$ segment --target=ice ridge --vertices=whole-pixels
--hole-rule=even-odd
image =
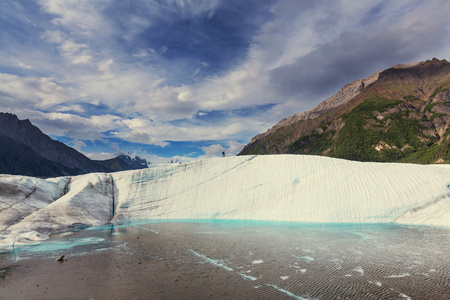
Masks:
[[[339,223],[382,223],[393,222],[424,225],[450,226],[450,192],[447,186],[450,181],[450,165],[423,165],[388,163],[357,162],[325,157],[296,155],[274,155],[270,156],[244,156],[208,159],[147,169],[110,173],[93,173],[79,176],[42,179],[23,176],[0,175],[0,246],[38,242],[55,232],[66,230],[79,226],[92,226],[126,221],[176,219],[217,219]]]

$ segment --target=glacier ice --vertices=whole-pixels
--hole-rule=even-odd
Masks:
[[[423,165],[388,163],[357,162],[325,157],[294,155],[274,155],[270,156],[243,156],[200,160],[184,164],[169,165],[146,169],[119,172],[110,174],[100,173],[44,179],[22,176],[0,175],[0,246],[35,242],[46,238],[49,234],[79,226],[88,226],[140,220],[189,219],[218,219],[337,223],[379,223],[394,222],[412,224],[450,226],[450,165]]]
[[[71,178],[68,192],[55,201],[27,216],[18,223],[11,226],[7,229],[14,231],[34,231],[57,232],[71,227],[100,225],[108,223],[112,217],[112,203],[111,199],[113,191],[111,175],[100,173],[94,173],[87,176],[78,176]]]
[[[43,208],[57,199],[61,197],[70,178],[59,178],[44,180],[31,177],[0,175],[0,231],[4,230],[30,214]]]

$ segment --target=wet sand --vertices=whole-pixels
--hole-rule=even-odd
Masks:
[[[39,249],[18,249],[13,253],[0,253],[0,270],[9,268],[3,280],[0,272],[0,299],[319,299],[450,299],[450,279],[449,230],[403,227],[371,228],[348,227],[336,228],[247,225],[188,223],[160,223],[90,230],[56,236],[51,239],[57,246]],[[66,260],[60,262],[55,259],[64,254]],[[76,244],[81,240],[93,242]]]

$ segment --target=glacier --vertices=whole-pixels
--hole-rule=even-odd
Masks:
[[[358,162],[319,156],[293,155],[269,155],[265,156],[242,156],[204,159],[188,163],[112,173],[100,173],[44,179],[22,176],[0,175],[0,247],[5,247],[39,242],[48,238],[52,233],[75,229],[79,227],[147,220],[193,220],[206,219],[251,220],[327,223],[396,223],[437,226],[450,226],[450,165],[424,165],[388,163]]]

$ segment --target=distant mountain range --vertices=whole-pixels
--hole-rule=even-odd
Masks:
[[[76,175],[94,172],[110,172],[134,169],[139,169],[148,167],[147,161],[138,157],[132,158],[127,155],[119,155],[118,157],[104,161],[94,161],[72,148],[58,141],[52,139],[35,126],[28,120],[19,120],[16,115],[9,113],[0,113],[0,174],[24,175],[42,177],[49,177],[67,175]]]
[[[113,171],[120,171],[134,169],[141,169],[148,168],[149,163],[144,159],[137,156],[132,157],[131,155],[122,154],[114,158],[106,160],[94,160],[94,162],[107,168]]]
[[[347,85],[331,97],[327,99],[311,110],[297,114],[282,120],[266,132],[256,136],[239,154],[303,154],[320,155],[362,161],[428,163],[450,163],[450,63],[445,60],[432,59],[427,61],[404,65],[398,65],[384,71],[378,72],[365,79],[356,81]]]

